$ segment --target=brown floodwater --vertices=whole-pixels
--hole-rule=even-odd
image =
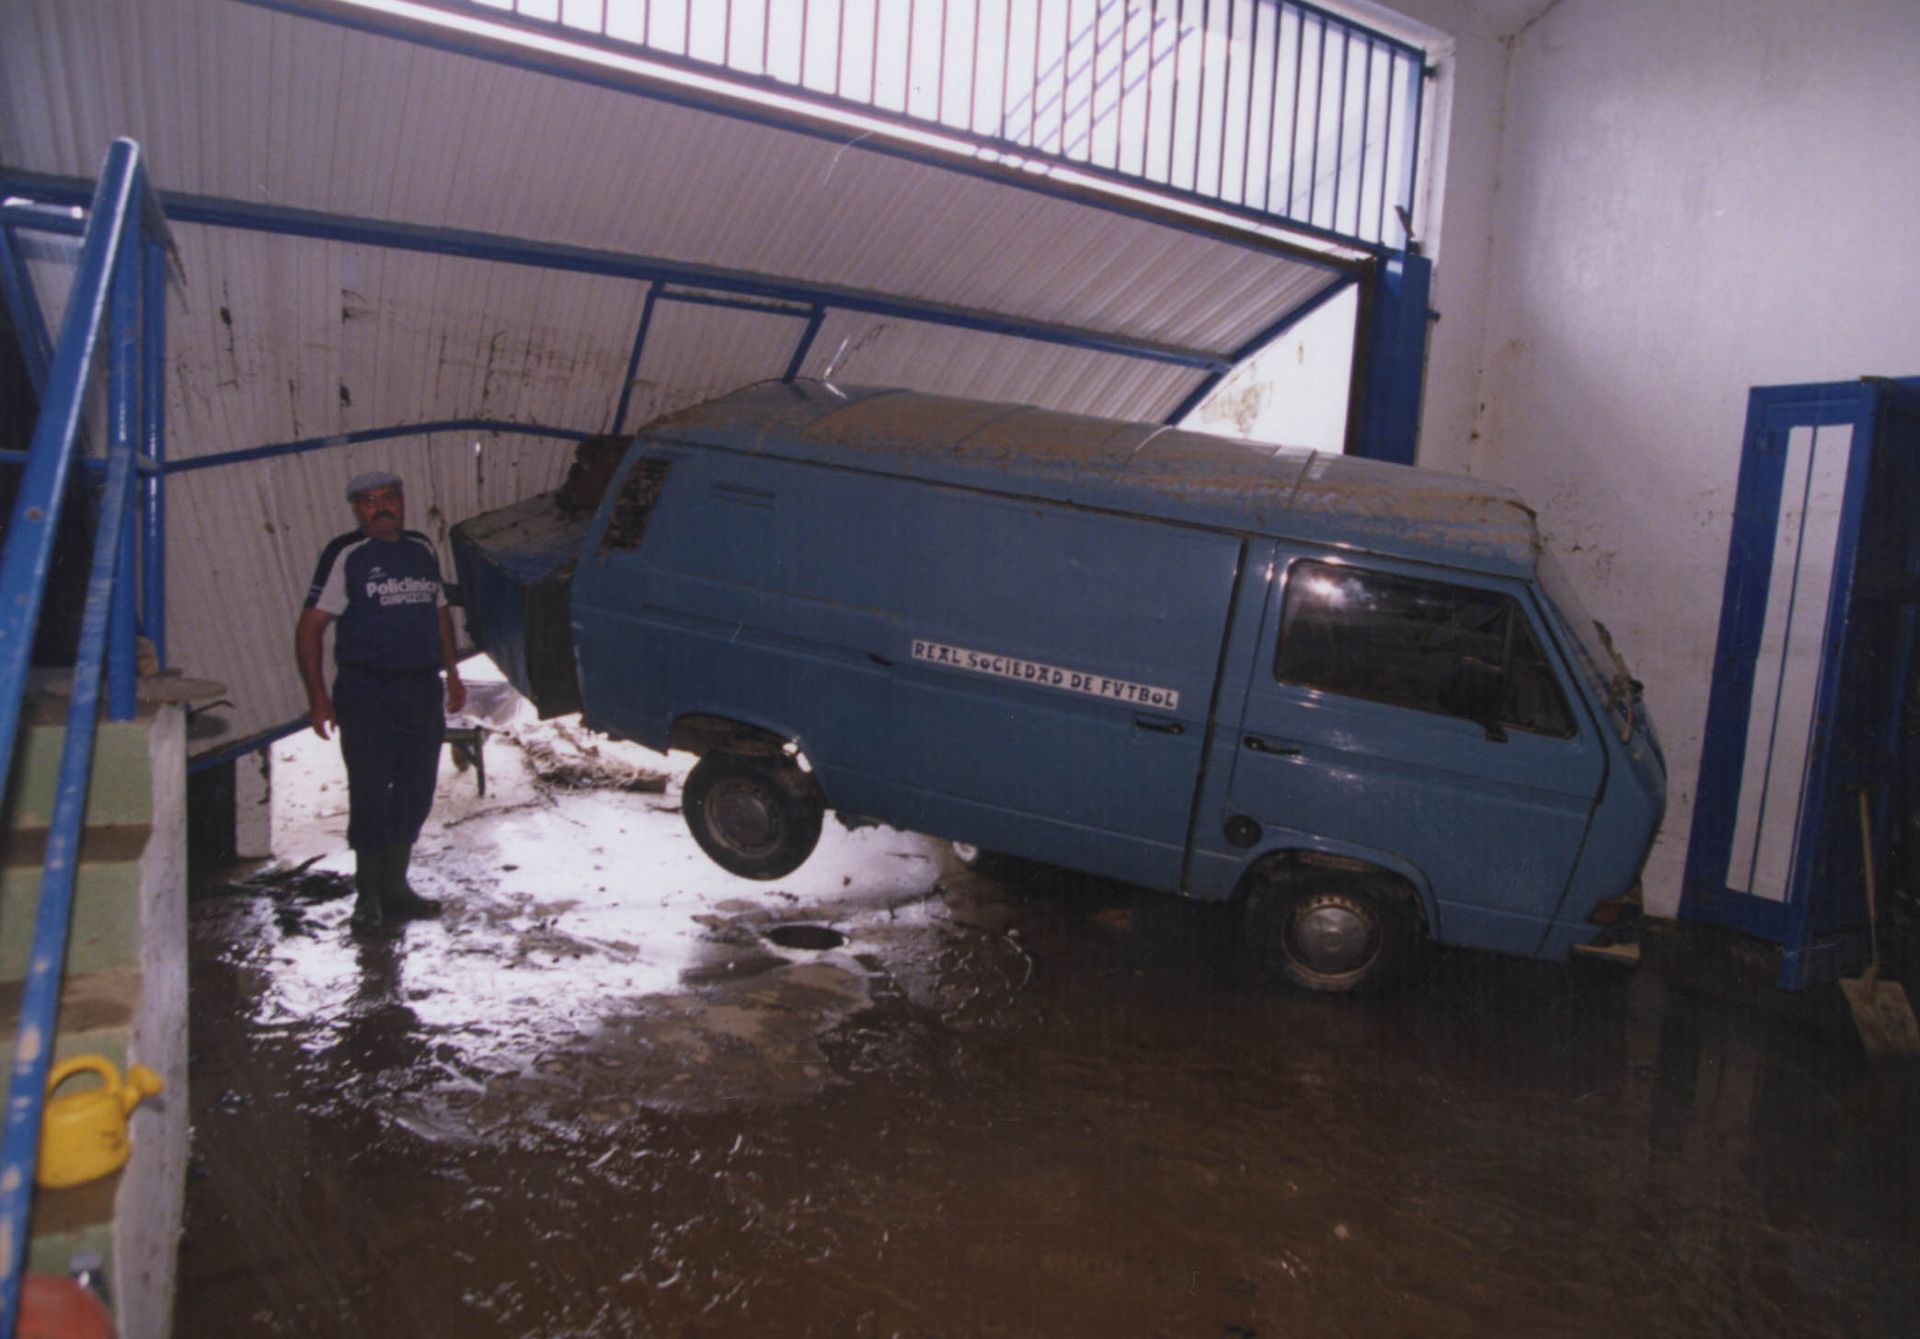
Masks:
[[[348,884],[335,867],[204,886],[193,899],[192,1082],[195,1133],[175,1330],[181,1336],[793,1336],[1902,1335],[1920,1331],[1914,1076],[1864,1061],[1836,994],[1778,995],[1757,951],[1670,933],[1639,972],[1442,952],[1409,990],[1381,999],[1320,998],[1242,980],[1222,913],[1116,885],[1027,869],[989,877],[916,836],[830,830],[817,857],[788,881],[747,885],[708,865],[683,832],[673,786],[522,794],[429,831],[414,883],[449,902],[444,920],[365,944],[347,936]]]

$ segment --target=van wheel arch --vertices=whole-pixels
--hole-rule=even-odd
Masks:
[[[1279,852],[1250,869],[1236,898],[1243,961],[1248,975],[1261,982],[1282,979],[1300,988],[1327,993],[1377,993],[1404,982],[1430,933],[1419,891],[1402,875],[1358,859],[1320,852]]]
[[[792,741],[772,730],[735,719],[715,715],[696,713],[677,718],[670,731],[667,747],[669,751],[684,751],[700,757],[712,752],[722,751],[763,758],[790,755]]]

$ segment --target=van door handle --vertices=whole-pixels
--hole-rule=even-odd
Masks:
[[[882,667],[891,668],[895,662],[891,659],[884,656],[876,652],[867,652],[868,659],[873,663]]]
[[[1138,728],[1155,732],[1173,735],[1183,735],[1185,730],[1184,724],[1178,720],[1140,715],[1135,715],[1134,722]]]
[[[1289,744],[1278,744],[1256,735],[1248,735],[1243,738],[1243,745],[1250,751],[1276,756],[1298,756],[1301,751],[1300,746]]]

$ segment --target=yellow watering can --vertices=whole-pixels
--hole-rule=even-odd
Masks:
[[[78,1056],[56,1065],[49,1074],[36,1176],[38,1184],[51,1188],[75,1186],[109,1174],[125,1164],[129,1155],[127,1117],[143,1098],[159,1093],[164,1085],[159,1075],[143,1065],[130,1066],[124,1084],[115,1066],[102,1055]],[[103,1085],[56,1098],[53,1093],[67,1078],[85,1072],[97,1073]]]

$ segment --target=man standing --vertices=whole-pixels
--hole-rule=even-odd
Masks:
[[[461,710],[466,694],[457,670],[455,637],[435,555],[427,536],[405,529],[403,482],[390,472],[366,472],[352,478],[346,494],[360,528],[333,539],[322,552],[296,628],[296,662],[308,695],[310,725],[323,740],[336,724],[349,781],[349,844],[355,852],[357,896],[349,923],[357,934],[389,933],[406,919],[440,914],[440,903],[414,893],[406,878],[412,847],[431,808],[447,714]],[[325,626],[336,620],[336,675],[330,697],[321,662]]]

